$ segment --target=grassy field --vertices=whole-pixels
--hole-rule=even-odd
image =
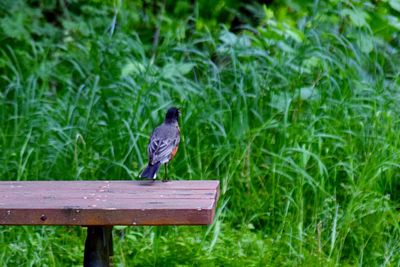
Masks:
[[[160,12],[147,11],[142,5],[118,1],[111,4],[100,4],[96,1],[80,6],[74,1],[56,1],[36,6],[19,1],[4,1],[0,6],[0,168],[1,180],[134,180],[147,162],[146,148],[150,132],[162,119],[168,106],[176,105],[182,109],[182,138],[179,152],[170,169],[171,175],[177,179],[220,179],[221,195],[215,223],[209,227],[114,227],[115,266],[400,266],[400,134],[400,39],[399,2],[316,1],[303,6],[300,1],[288,5],[258,6],[259,21],[238,29],[230,29],[228,22],[201,16],[201,0],[196,12],[180,17],[176,14],[180,9],[189,12],[183,1],[178,1],[174,12],[161,8]],[[85,229],[62,227],[0,227],[0,266],[78,266],[82,264]],[[160,38],[151,37],[158,30]]]

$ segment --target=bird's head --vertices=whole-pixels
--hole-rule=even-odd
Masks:
[[[180,114],[181,114],[179,109],[175,107],[172,107],[168,109],[165,119],[166,122],[171,122],[178,121],[179,119]]]

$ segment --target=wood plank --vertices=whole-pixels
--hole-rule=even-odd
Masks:
[[[85,198],[83,199],[92,198],[104,198],[111,197],[121,199],[165,198],[177,198],[181,199],[202,198],[215,198],[216,190],[159,190],[155,191],[147,190],[142,191],[138,190],[128,192],[120,190],[102,191],[88,191],[84,192],[78,191],[59,191],[54,189],[50,190],[47,189],[43,190],[38,189],[33,191],[27,192],[26,190],[22,191],[16,191],[12,190],[0,194],[0,202],[4,199],[16,199],[20,197],[35,199],[45,196],[49,199],[68,199],[72,198],[76,199]]]
[[[97,180],[95,181],[1,181],[0,191],[5,191],[16,188],[27,188],[31,189],[36,188],[47,188],[49,189],[54,188],[60,190],[70,190],[74,189],[79,190],[87,190],[112,188],[115,189],[126,189],[127,187],[130,189],[138,189],[143,190],[143,187],[148,187],[153,190],[162,189],[194,189],[192,190],[216,189],[219,185],[219,181],[211,180],[189,180],[171,181],[164,183],[157,181],[154,182],[145,180],[143,181],[101,181]]]
[[[22,208],[27,209],[40,209],[44,208],[49,209],[64,209],[79,208],[83,210],[86,209],[188,209],[211,209],[214,203],[214,200],[208,199],[192,199],[184,201],[180,199],[136,199],[133,201],[126,201],[110,198],[108,199],[85,199],[81,200],[71,199],[38,199],[33,201],[32,199],[16,199],[9,203],[0,202],[0,209],[5,209],[6,207],[10,209],[18,209]]]
[[[219,181],[202,181],[172,181],[167,183],[146,181],[46,181],[0,182],[0,225],[79,225],[83,226],[92,225],[197,225],[212,223],[219,192]]]

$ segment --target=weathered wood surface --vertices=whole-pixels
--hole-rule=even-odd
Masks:
[[[69,225],[92,226],[99,225],[103,226],[112,225],[200,225],[212,223],[219,192],[219,181],[207,180],[198,180],[196,181],[172,181],[164,183],[157,181],[43,181],[0,181],[0,225]]]

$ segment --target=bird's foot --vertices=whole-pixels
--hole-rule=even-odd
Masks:
[[[171,181],[167,178],[166,178],[161,181],[163,182],[167,182]]]

